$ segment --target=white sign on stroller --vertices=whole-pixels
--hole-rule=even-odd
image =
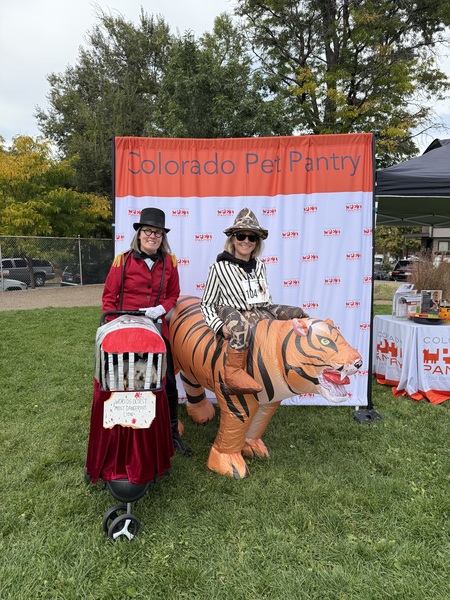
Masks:
[[[113,392],[108,400],[104,402],[103,423],[103,428],[111,428],[116,425],[120,425],[124,427],[130,427],[134,429],[142,429],[149,428],[155,416],[155,395],[150,391],[131,391],[129,392],[120,391]]]

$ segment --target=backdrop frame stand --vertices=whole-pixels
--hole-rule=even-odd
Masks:
[[[369,346],[368,384],[368,388],[367,393],[368,397],[367,408],[355,407],[354,420],[359,423],[371,424],[376,421],[382,420],[382,416],[374,410],[372,397],[373,387],[373,378],[372,371],[373,363],[372,358],[373,336],[373,327],[374,313],[373,309],[374,289],[374,269],[375,247],[374,241],[376,224],[375,183],[376,172],[375,149],[375,140],[378,132],[372,132],[372,159],[373,169],[372,218],[372,271],[371,294],[371,310],[370,323]]]

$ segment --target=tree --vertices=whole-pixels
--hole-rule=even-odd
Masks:
[[[388,254],[399,259],[421,251],[421,241],[420,237],[408,237],[411,233],[420,236],[421,227],[387,226],[377,226],[374,238],[375,251],[386,256]]]
[[[68,67],[63,75],[51,74],[48,79],[51,87],[48,112],[38,108],[37,117],[42,133],[55,143],[65,157],[78,156],[76,183],[80,190],[105,194],[111,189],[111,136],[204,137],[242,137],[258,135],[287,135],[292,133],[292,126],[285,99],[270,93],[260,72],[256,69],[241,30],[225,14],[217,18],[212,32],[197,40],[189,33],[176,39],[161,18],[156,19],[142,12],[137,27],[122,18],[100,13],[99,23],[88,36],[89,49],[81,49],[76,67]]]
[[[168,27],[162,18],[148,17],[142,10],[138,26],[128,22],[121,16],[116,17],[100,12],[98,25],[88,34],[89,49],[80,49],[78,64],[67,68],[64,74],[50,74],[48,80],[51,88],[48,97],[50,108],[47,112],[39,107],[36,114],[40,129],[47,138],[53,141],[66,158],[78,155],[76,183],[81,191],[110,194],[112,187],[111,169],[112,135],[142,136],[152,123],[155,99],[158,94],[160,82],[165,70],[172,39]]]
[[[75,236],[79,235],[85,237],[111,235],[109,198],[102,196],[78,192],[72,188],[75,176],[76,157],[66,160],[59,160],[53,157],[49,143],[42,140],[24,136],[15,137],[9,150],[0,144],[0,234],[4,235],[27,236],[32,235]]]
[[[187,137],[210,138],[288,135],[292,133],[292,127],[284,99],[280,96],[270,97],[260,72],[255,68],[254,59],[249,50],[241,29],[233,25],[229,16],[224,14],[216,18],[212,33],[205,33],[197,42],[190,33],[172,43],[169,60],[156,102],[155,127],[149,129],[148,134],[169,137]]]
[[[294,126],[299,133],[343,133],[378,130],[377,149],[379,167],[387,166],[418,153],[411,134],[430,121],[432,110],[425,105],[443,98],[449,88],[449,81],[436,65],[436,48],[448,42],[445,29],[450,19],[450,0],[265,0],[237,0],[237,13],[242,19],[263,68],[270,75],[273,90],[281,93],[290,100],[295,119]]]

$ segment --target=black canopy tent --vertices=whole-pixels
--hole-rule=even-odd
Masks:
[[[450,227],[450,139],[435,139],[421,156],[411,159],[388,168],[377,170],[376,175],[375,199],[376,203],[376,225],[419,226]]]
[[[375,225],[450,227],[450,139],[436,140],[432,142],[421,156],[411,159],[388,168],[377,170],[374,193],[375,199]],[[368,411],[362,411],[360,416],[354,419],[368,422],[381,417],[373,410],[372,397],[372,387],[371,382],[369,386]],[[369,372],[372,373],[372,357],[369,359]],[[371,329],[371,347],[373,342]]]

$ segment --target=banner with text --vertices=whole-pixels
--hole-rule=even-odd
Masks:
[[[171,249],[177,255],[182,293],[201,297],[210,266],[222,250],[226,239],[223,231],[232,224],[239,210],[247,206],[253,210],[261,226],[269,230],[261,258],[266,264],[273,302],[300,306],[312,317],[331,318],[347,340],[363,356],[364,366],[349,385],[349,399],[342,405],[365,406],[368,402],[368,370],[370,347],[370,320],[372,300],[372,262],[373,166],[372,133],[262,138],[216,139],[181,139],[118,137],[114,139],[115,161],[115,248],[117,254],[127,250],[134,233],[132,224],[138,221],[142,208],[153,206],[165,211]],[[331,405],[319,395],[303,395],[287,400],[283,404]]]

